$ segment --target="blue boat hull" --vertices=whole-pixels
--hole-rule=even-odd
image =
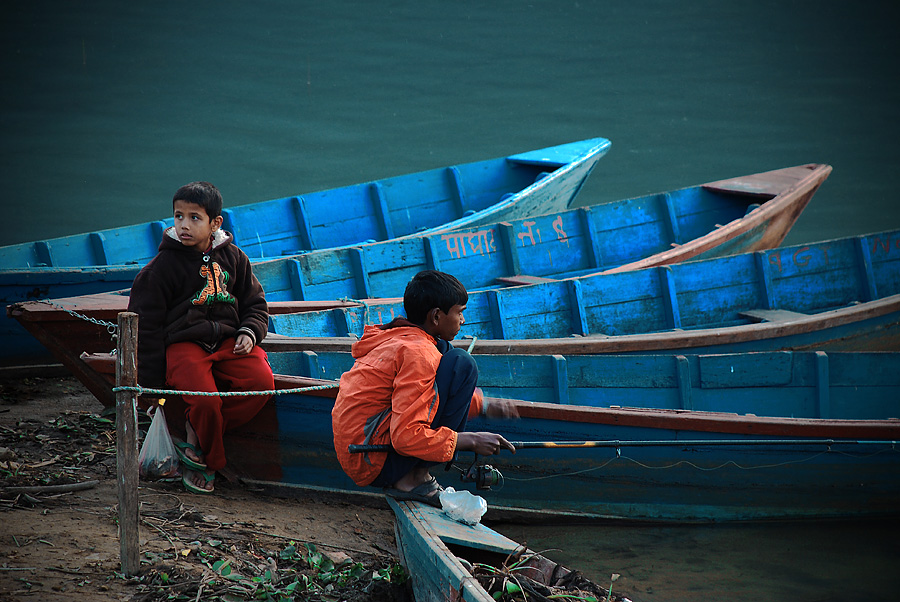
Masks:
[[[790,349],[867,350],[900,350],[900,231],[875,234],[615,274],[595,275],[499,290],[471,291],[457,346],[471,346],[464,338],[474,339],[473,353],[701,353]],[[309,350],[348,349],[353,337],[361,336],[364,325],[384,323],[403,313],[401,300],[367,300],[360,307],[271,316],[270,331],[297,339],[279,343]]]
[[[653,195],[429,235],[408,236],[375,243],[312,251],[298,256],[255,261],[255,270],[270,303],[299,304],[306,301],[390,296],[403,289],[410,278],[421,269],[439,269],[456,274],[470,291],[601,272],[607,273],[653,265],[663,265],[701,256],[712,256],[768,248],[778,245],[831,170],[829,166],[812,164],[744,176]],[[120,288],[127,288],[131,280],[121,279]]]
[[[545,211],[567,209],[601,157],[609,150],[610,142],[602,137],[490,160],[460,165],[298,196],[253,203],[224,210],[224,228],[234,234],[236,242],[255,262],[317,250],[373,241],[440,233],[446,230],[528,215],[540,208]],[[65,298],[130,288],[137,270],[155,256],[163,231],[173,221],[169,218],[160,221],[30,243],[0,247],[0,301],[4,306],[35,299]],[[7,316],[0,316],[0,363],[23,364],[51,361],[50,353]]]
[[[281,257],[311,250],[412,235],[425,231],[438,231],[503,219],[533,211],[536,206],[551,206],[560,210],[570,203],[597,162],[610,148],[611,143],[603,138],[595,138],[501,158],[458,165],[301,195],[234,206],[223,211],[225,229],[233,233],[237,244],[252,258]],[[172,217],[158,221],[28,243],[0,247],[0,269],[28,269],[36,267],[77,268],[135,264],[143,265],[155,256],[164,229],[172,224]]]
[[[502,484],[484,495],[490,506],[545,512],[549,514],[617,518],[633,520],[691,522],[789,519],[856,518],[896,514],[900,495],[900,456],[891,441],[842,447],[818,444],[782,445],[637,447],[537,450],[526,449],[492,458],[491,462],[503,475]],[[232,434],[229,445],[242,452],[228,461],[231,468],[254,479],[348,491],[362,491],[343,474],[335,459],[330,428],[331,402],[321,397],[294,395],[280,399],[276,406],[277,441],[244,434]],[[599,423],[551,417],[558,409],[536,407],[549,417],[525,417],[512,421],[471,421],[469,429],[497,431],[512,441],[637,441],[722,439],[723,433]],[[464,489],[457,471],[446,474],[434,472],[444,484]],[[759,441],[760,436],[729,433],[727,440]],[[459,462],[465,467],[475,459],[462,457]]]
[[[897,514],[900,499],[900,353],[782,352],[699,356],[479,356],[479,384],[489,396],[512,399],[521,417],[514,420],[472,420],[466,429],[498,432],[521,447],[514,456],[505,452],[489,460],[503,475],[503,483],[483,494],[491,507],[562,516],[612,517],[632,520],[689,522],[878,517]],[[304,373],[337,377],[352,361],[338,354],[271,354],[278,389],[284,390],[252,422],[226,435],[229,470],[240,477],[297,488],[322,488],[360,494],[376,490],[358,487],[342,472],[334,453],[331,420],[336,381],[304,378]],[[90,359],[92,368],[107,375],[107,397],[111,400],[113,360],[108,354]],[[592,447],[533,449],[526,442],[587,442],[601,442]],[[462,471],[434,471],[445,486],[472,488],[460,480]],[[457,461],[463,471],[476,459],[465,452]],[[181,417],[176,397],[166,407]]]
[[[259,262],[254,268],[271,301],[396,297],[416,273],[427,268],[451,272],[471,291],[508,285],[674,263],[697,257],[711,257],[772,248],[780,244],[792,224],[830,172],[830,166],[807,165],[565,211],[550,211],[545,207],[527,217],[432,235],[307,253],[296,258]],[[757,183],[757,193],[748,194],[744,179]]]
[[[510,441],[644,441],[705,439],[755,442],[760,439],[844,439],[865,434],[891,439],[900,432],[900,353],[844,353],[778,352],[722,355],[654,356],[478,356],[479,384],[487,396],[552,405],[533,412],[538,415],[511,421],[473,421],[468,429],[500,431]],[[554,512],[648,520],[707,521],[876,516],[896,513],[900,499],[900,451],[889,441],[881,443],[842,445],[749,445],[640,447],[610,446],[604,449],[524,449],[489,460],[505,475],[502,485],[485,496],[493,504]],[[271,360],[279,373],[337,379],[354,361],[345,354],[271,354]],[[279,412],[279,425],[286,430],[302,428],[305,434],[291,438],[297,446],[313,435],[305,424],[309,417],[296,422],[293,409]],[[868,432],[844,430],[879,421],[884,430]],[[612,409],[602,423],[587,407]],[[321,423],[312,429],[329,429],[328,416],[323,414]],[[286,471],[284,479],[306,479],[299,473]],[[333,481],[318,484],[331,487],[353,486]],[[561,408],[580,409],[568,416]]]

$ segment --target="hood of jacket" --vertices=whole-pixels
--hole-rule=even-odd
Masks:
[[[437,347],[437,340],[418,326],[404,318],[399,318],[386,325],[365,325],[362,337],[351,346],[351,353],[355,360],[363,357],[386,342],[405,337],[420,338],[426,338]]]
[[[164,232],[160,245],[158,250],[181,250],[189,252],[196,252],[196,250],[183,245],[178,235],[174,226],[169,226]],[[233,237],[231,233],[227,232],[222,229],[218,229],[213,234],[213,239],[211,249],[215,250],[229,244],[233,244]]]

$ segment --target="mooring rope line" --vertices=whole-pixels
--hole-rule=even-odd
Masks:
[[[240,396],[248,396],[277,395],[294,394],[338,388],[340,384],[337,382],[320,385],[316,385],[298,388],[257,391],[237,391],[217,392],[176,390],[152,388],[146,388],[139,385],[133,386],[119,386],[111,388],[114,393],[123,392],[133,392],[139,395],[147,394],[152,395],[209,396],[235,397]]]

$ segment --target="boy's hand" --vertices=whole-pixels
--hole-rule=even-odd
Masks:
[[[249,354],[254,346],[252,338],[246,334],[238,334],[233,351],[236,355],[241,355]]]
[[[479,455],[493,455],[498,453],[503,449],[507,449],[513,453],[517,452],[515,447],[502,436],[498,434],[487,432],[459,432],[457,440],[457,450],[468,451],[472,451]]]

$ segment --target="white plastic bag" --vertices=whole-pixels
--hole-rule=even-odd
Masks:
[[[139,456],[139,471],[140,477],[149,480],[179,477],[179,461],[173,441],[169,432],[162,406],[165,401],[161,399],[159,405],[154,406],[151,423],[141,448]]]
[[[477,525],[487,510],[487,504],[484,498],[477,496],[466,490],[456,491],[451,487],[447,487],[438,495],[444,512],[453,519],[459,522],[470,525]]]

